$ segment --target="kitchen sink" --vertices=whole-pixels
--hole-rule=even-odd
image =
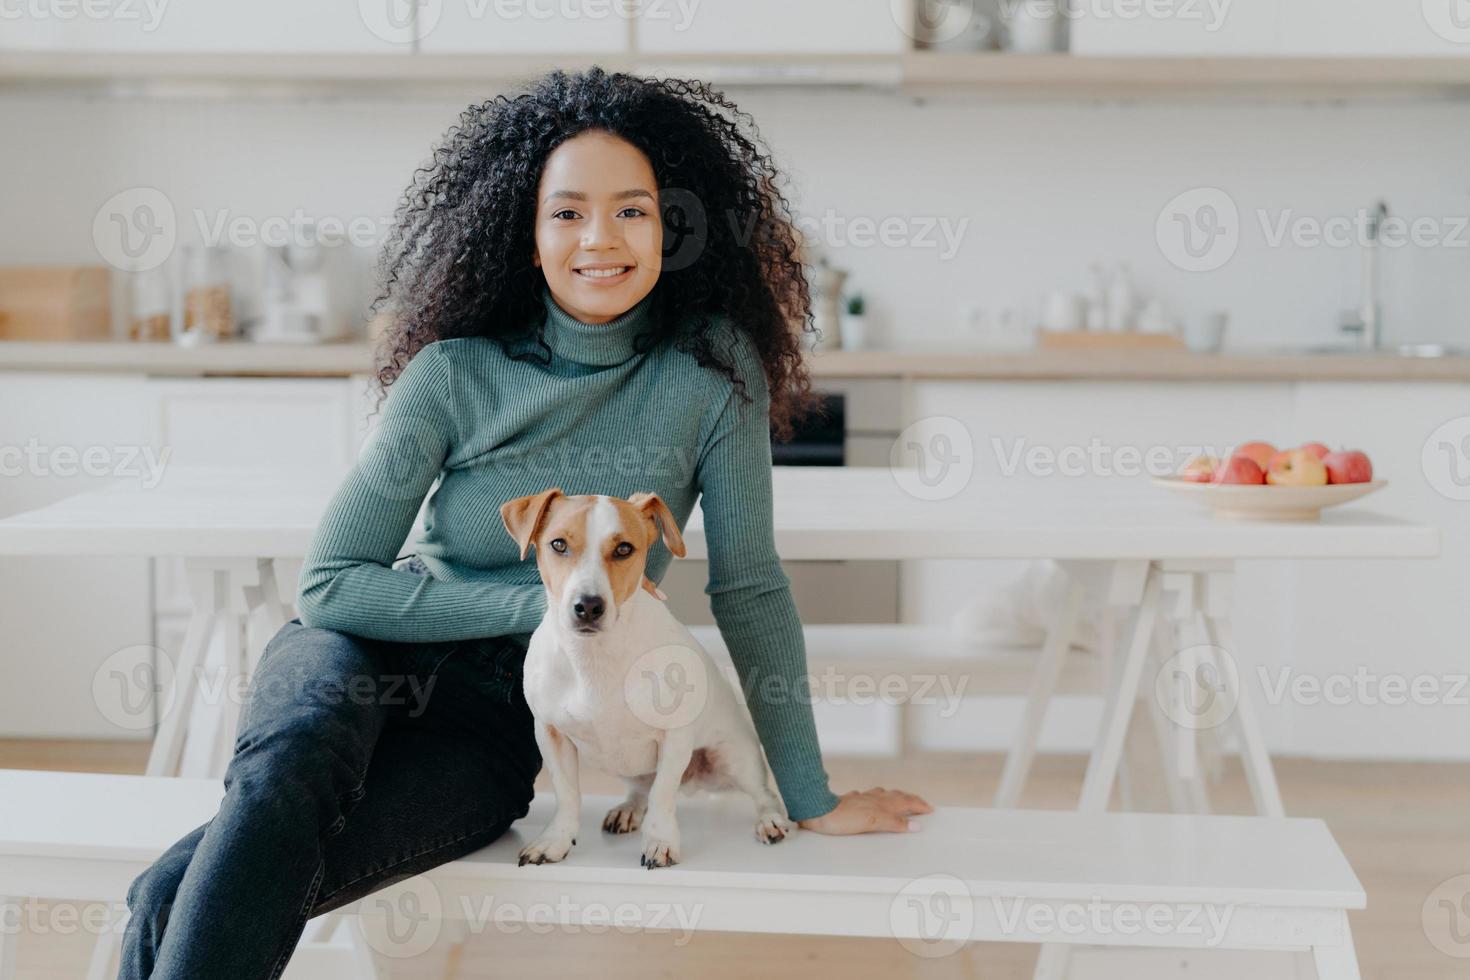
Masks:
[[[1355,355],[1420,358],[1434,358],[1470,356],[1470,348],[1453,347],[1439,344],[1405,344],[1374,349],[1344,344],[1326,344],[1291,349],[1295,352],[1314,354]]]

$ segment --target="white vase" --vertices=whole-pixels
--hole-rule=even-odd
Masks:
[[[840,320],[841,350],[859,350],[866,349],[868,342],[867,330],[868,320],[867,315],[856,315],[843,313]]]

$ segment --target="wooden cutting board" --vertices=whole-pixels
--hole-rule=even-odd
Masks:
[[[0,267],[0,339],[41,341],[104,340],[111,338],[110,269],[99,267]]]

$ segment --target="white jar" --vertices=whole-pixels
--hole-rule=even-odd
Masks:
[[[1068,0],[1016,0],[1008,6],[1009,18],[1006,24],[1007,50],[1015,53],[1038,54],[1062,51],[1062,4]]]

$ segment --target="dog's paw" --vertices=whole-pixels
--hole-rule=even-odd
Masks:
[[[755,827],[755,836],[758,841],[764,844],[773,844],[785,839],[792,829],[792,824],[777,810],[766,810],[759,815]]]
[[[614,834],[623,834],[630,833],[639,829],[646,809],[629,801],[625,801],[609,810],[604,819],[602,829],[606,832]]]
[[[677,843],[655,839],[646,839],[643,853],[640,857],[640,865],[650,869],[670,866],[678,863],[680,856]]]
[[[563,860],[575,843],[575,838],[568,836],[543,836],[520,850],[518,865],[555,863]]]

